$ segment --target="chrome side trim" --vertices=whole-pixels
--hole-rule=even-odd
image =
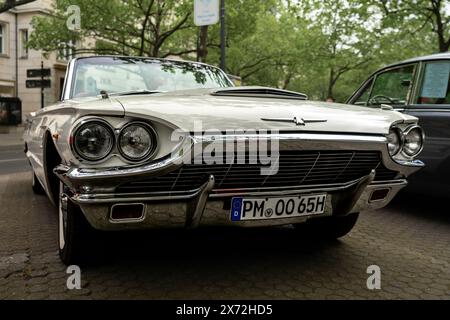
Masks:
[[[408,112],[444,112],[450,112],[450,108],[448,104],[447,104],[443,106],[446,106],[441,108],[436,108],[436,107],[428,109],[424,108],[423,109],[419,108],[415,108],[411,107],[408,109]],[[437,104],[436,106],[438,106]]]
[[[318,119],[307,119],[294,116],[293,118],[262,118],[260,119],[264,121],[277,122],[288,122],[288,123],[292,122],[298,126],[300,126],[298,125],[304,126],[308,123],[315,123],[326,122],[329,120],[323,119],[324,120]]]
[[[358,183],[360,179],[346,183],[340,184],[324,185],[302,186],[298,186],[279,188],[274,187],[274,188],[245,189],[236,190],[220,193],[211,193],[209,198],[224,198],[238,196],[275,196],[279,195],[281,196],[302,193],[308,193],[318,191],[337,191],[349,188],[349,187]]]
[[[402,185],[406,183],[406,180],[404,179],[396,179],[398,180],[394,180],[376,181],[372,181],[374,182],[370,183],[370,186],[376,186],[374,187],[383,186],[390,185],[388,186],[398,185]]]
[[[202,189],[200,188],[193,193],[175,194],[152,195],[138,194],[76,194],[72,197],[72,201],[78,204],[110,203],[114,202],[123,203],[127,203],[135,201],[139,202],[158,201],[170,201],[185,200],[194,198],[201,193]]]
[[[280,141],[293,140],[298,140],[304,142],[309,141],[349,142],[381,143],[386,142],[386,138],[383,136],[367,135],[349,134],[305,133],[280,133],[276,134],[230,134],[218,136],[214,135],[200,135],[202,136],[194,135],[193,137],[196,142],[200,141],[209,142],[220,140],[226,141],[232,139],[243,140],[262,139],[279,139]]]

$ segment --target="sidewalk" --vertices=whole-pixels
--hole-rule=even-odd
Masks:
[[[23,140],[22,138],[25,127],[23,126],[0,126],[0,148],[3,149],[14,146],[23,146]]]

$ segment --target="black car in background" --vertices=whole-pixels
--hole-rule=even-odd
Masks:
[[[419,158],[426,164],[425,168],[410,178],[409,190],[448,196],[450,192],[450,53],[444,53],[415,58],[387,66],[377,71],[369,77],[357,91],[348,99],[347,103],[385,109],[391,107],[397,111],[418,117],[419,123],[425,131],[426,138],[423,151]]]

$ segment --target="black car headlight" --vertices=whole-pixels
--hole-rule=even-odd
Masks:
[[[109,155],[114,145],[114,132],[108,124],[98,120],[94,120],[82,124],[77,128],[73,136],[73,144],[75,152],[82,158],[89,161],[98,161],[103,159]]]
[[[388,145],[389,153],[392,156],[398,154],[402,146],[402,133],[396,128],[391,128],[387,137],[388,141]]]
[[[413,125],[405,130],[404,134],[404,142],[403,146],[402,151],[407,157],[412,157],[416,156],[421,152],[423,148],[424,138],[424,133],[422,129],[418,125]]]
[[[155,131],[148,125],[144,123],[138,123],[134,122],[125,126],[121,131],[119,135],[118,142],[118,147],[119,151],[123,157],[131,161],[141,161],[148,158],[155,152],[157,145],[157,139]]]

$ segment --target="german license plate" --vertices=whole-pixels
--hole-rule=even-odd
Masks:
[[[259,220],[283,218],[306,216],[320,214],[324,213],[327,194],[317,194],[315,195],[309,195],[285,197],[250,198],[240,197],[232,198],[231,215],[231,221],[254,220]]]

